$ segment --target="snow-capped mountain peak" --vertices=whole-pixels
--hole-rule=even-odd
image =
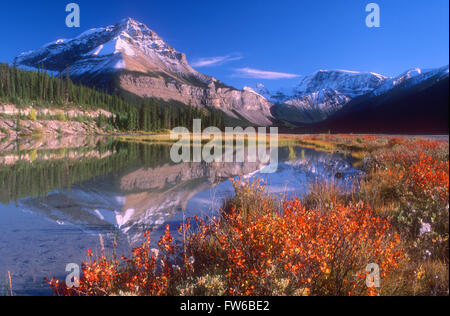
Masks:
[[[394,78],[389,78],[385,80],[384,84],[379,87],[372,92],[374,96],[383,94],[395,87],[403,86],[401,87],[406,88],[424,81],[433,77],[442,78],[448,76],[449,70],[449,65],[442,67],[434,69],[426,69],[414,68],[409,70]]]
[[[272,120],[270,109],[271,105],[266,99],[255,93],[248,90],[242,91],[230,87],[209,76],[199,73],[188,64],[185,54],[177,51],[167,43],[146,25],[128,17],[113,25],[88,30],[73,39],[55,41],[36,50],[21,54],[16,60],[18,65],[38,68],[43,65],[46,70],[55,71],[65,74],[67,70],[73,80],[102,89],[107,89],[111,91],[126,91],[141,97],[161,99],[167,102],[176,101],[188,105],[201,107],[205,106],[218,108],[230,116],[239,120],[243,118],[252,123],[266,126],[271,124]]]
[[[34,66],[41,63],[49,70],[63,72],[69,65],[71,76],[80,76],[90,73],[113,71],[120,69],[145,72],[150,71],[159,71],[193,75],[205,80],[203,76],[199,74],[188,65],[185,55],[177,51],[165,42],[153,31],[148,28],[145,24],[138,22],[131,18],[127,18],[114,25],[87,30],[75,38],[60,40],[50,43],[37,50],[21,54],[17,59],[18,64],[29,66]]]
[[[337,91],[349,97],[355,97],[366,93],[381,85],[387,77],[374,73],[364,73],[346,70],[320,70],[311,75],[303,77],[298,85],[294,89],[296,95],[300,95],[325,90],[332,90]]]
[[[322,121],[338,111],[355,98],[363,96],[376,96],[386,93],[396,87],[400,87],[404,89],[431,78],[442,78],[448,75],[448,66],[429,70],[423,70],[419,68],[414,68],[407,71],[396,77],[388,77],[372,72],[367,73],[347,70],[320,70],[310,75],[302,77],[298,85],[293,88],[292,94],[280,92],[274,94],[269,98],[272,102],[277,103],[276,110],[279,117],[294,123],[307,123]]]

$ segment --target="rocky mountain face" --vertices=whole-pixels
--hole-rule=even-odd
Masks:
[[[64,76],[68,70],[72,79],[89,85],[112,90],[122,89],[142,97],[149,97],[161,99],[167,101],[173,100],[201,107],[208,106],[218,108],[233,118],[244,118],[252,123],[260,125],[271,125],[272,117],[270,110],[271,104],[263,97],[247,91],[238,90],[228,86],[211,77],[202,74],[193,69],[187,62],[185,54],[178,52],[145,25],[128,17],[115,25],[88,30],[77,37],[69,40],[62,39],[48,44],[41,48],[30,52],[23,53],[15,59],[19,65],[37,68],[42,65],[48,70],[61,72]]]
[[[364,73],[342,70],[320,70],[311,75],[303,77],[297,86],[292,89],[291,93],[287,94],[280,92],[274,95],[271,99],[276,103],[275,112],[277,117],[295,124],[298,123],[314,123],[322,121],[339,111],[342,107],[353,99],[370,92],[382,85],[386,79],[384,76],[373,73]]]
[[[291,92],[278,92],[272,95],[260,84],[254,91],[265,96],[275,104],[274,109],[275,116],[280,119],[296,124],[308,124],[321,122],[340,112],[346,105],[362,97],[367,98],[376,97],[388,93],[395,88],[407,89],[436,76],[442,78],[448,75],[448,66],[440,68],[428,70],[414,69],[408,71],[396,77],[387,77],[374,73],[364,73],[342,70],[321,70],[309,76],[302,78],[299,84],[293,88]]]
[[[228,115],[236,119],[243,118],[252,123],[264,126],[271,125],[272,116],[270,110],[272,105],[263,97],[245,90],[241,91],[224,85],[213,77],[207,86],[205,86],[182,83],[178,81],[161,77],[154,77],[138,73],[125,73],[120,76],[120,86],[127,91],[142,97],[157,97],[166,101],[173,100],[194,106],[203,106],[214,107],[221,110]]]

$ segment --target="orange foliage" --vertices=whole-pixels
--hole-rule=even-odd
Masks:
[[[428,197],[432,197],[436,194],[438,198],[444,201],[448,201],[449,193],[449,163],[442,161],[438,161],[429,155],[424,153],[420,153],[417,162],[407,167],[407,171],[411,180],[409,183],[414,193],[418,196],[423,195],[427,195]]]
[[[401,183],[401,186],[407,188],[414,193],[417,198],[432,198],[436,196],[442,201],[448,200],[449,196],[449,166],[448,161],[443,161],[436,157],[434,153],[439,152],[441,147],[446,145],[442,142],[423,140],[406,143],[404,147],[408,150],[396,151],[397,152],[390,151],[379,154],[378,159],[382,163],[385,168],[381,170],[377,176],[379,176],[392,183]],[[390,143],[399,141],[392,138]]]
[[[351,295],[374,294],[375,290],[366,288],[364,269],[370,262],[379,264],[382,278],[388,278],[391,270],[397,266],[398,261],[402,254],[398,247],[400,241],[398,236],[389,234],[390,225],[387,221],[374,216],[368,207],[352,205],[345,206],[336,202],[330,210],[323,211],[307,209],[296,199],[285,203],[283,213],[266,212],[245,216],[235,208],[230,214],[225,214],[222,223],[209,224],[193,237],[190,249],[195,249],[194,256],[203,257],[204,262],[218,261],[226,270],[226,278],[229,295],[272,295],[275,279],[289,279],[291,288],[307,290],[311,295]],[[216,240],[219,248],[211,250],[204,241],[210,239]],[[206,246],[198,247],[199,243]]]
[[[285,202],[281,210],[274,210],[274,201],[269,197],[261,202],[252,200],[248,209],[241,205],[222,211],[219,218],[206,222],[195,217],[196,230],[192,232],[190,219],[178,230],[184,235],[185,245],[178,247],[168,228],[159,243],[159,255],[152,253],[148,232],[142,246],[133,250],[131,258],[111,259],[102,256],[83,264],[80,287],[69,289],[65,284],[54,279],[48,281],[57,295],[107,295],[125,293],[136,295],[175,295],[173,283],[180,282],[207,274],[219,275],[224,282],[226,293],[230,295],[274,295],[281,280],[285,281],[284,294],[303,295],[378,295],[377,289],[367,289],[365,267],[371,263],[379,264],[382,282],[388,278],[405,254],[399,249],[400,239],[386,219],[376,216],[369,206],[363,203],[344,204],[335,199],[326,209],[308,209],[297,199]],[[441,161],[436,153],[446,145],[442,142],[423,140],[414,141],[393,137],[386,144],[391,149],[377,151],[373,156],[376,181],[387,183],[401,191],[408,203],[418,200],[428,205],[434,200],[448,205],[449,189],[449,166],[447,161]],[[354,135],[325,136],[328,139],[340,137],[353,141]],[[365,135],[364,142],[374,142],[377,138]],[[304,138],[315,140],[320,138],[315,135]],[[182,266],[174,270],[175,263]],[[244,191],[251,195],[253,190]],[[87,255],[92,258],[92,250]]]
[[[47,281],[50,286],[58,296],[100,296],[118,294],[122,293],[136,295],[157,295],[155,296],[167,295],[168,283],[169,279],[174,276],[171,264],[172,260],[177,248],[167,225],[166,231],[158,244],[160,249],[158,258],[150,248],[150,240],[148,231],[145,234],[145,240],[141,246],[133,249],[131,258],[127,258],[123,256],[121,263],[117,258],[109,259],[103,255],[94,260],[88,262],[84,262],[82,266],[82,276],[79,282],[79,288],[70,288],[63,282],[53,279]],[[92,251],[88,249],[88,257],[92,257]]]
[[[133,250],[132,258],[108,259],[103,256],[83,264],[83,274],[78,288],[68,288],[65,284],[53,279],[48,282],[57,295],[107,295],[123,293],[130,293],[134,295],[168,295],[169,283],[181,277],[186,277],[195,272],[204,273],[200,269],[210,270],[215,267],[222,269],[228,295],[272,295],[276,280],[288,278],[290,287],[298,290],[294,293],[317,295],[372,295],[377,293],[375,289],[368,289],[365,284],[365,267],[370,263],[376,263],[380,266],[382,279],[389,277],[389,272],[396,267],[402,252],[398,250],[399,237],[389,233],[389,222],[374,216],[368,207],[352,205],[346,206],[336,202],[329,211],[307,210],[297,199],[284,203],[284,210],[279,213],[265,211],[242,214],[235,207],[231,212],[223,213],[221,219],[207,223],[205,221],[196,219],[199,226],[195,233],[190,232],[184,250],[177,247],[167,227],[166,232],[159,242],[160,253],[158,259],[149,248],[150,242],[148,233],[142,246]],[[184,258],[184,267],[174,272],[172,266],[179,258]],[[180,231],[190,231],[190,220],[182,227]]]

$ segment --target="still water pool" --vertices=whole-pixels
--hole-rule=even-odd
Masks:
[[[334,183],[349,191],[361,173],[353,166],[352,159],[341,154],[329,154],[294,145],[279,148],[279,160],[277,172],[270,174],[261,173],[262,164],[256,163],[191,163],[173,164],[170,159],[170,147],[166,144],[122,141],[112,137],[51,137],[43,139],[26,139],[0,142],[0,295],[6,294],[8,275],[10,270],[14,295],[48,295],[52,293],[42,279],[53,276],[65,280],[65,266],[70,263],[81,264],[86,258],[86,249],[92,249],[95,255],[103,246],[107,253],[112,253],[115,240],[118,254],[127,253],[141,241],[146,230],[150,231],[155,245],[168,223],[174,235],[183,219],[194,215],[214,216],[224,200],[234,195],[232,180],[240,176],[250,180],[263,179],[267,184],[267,189],[274,195],[290,198],[307,194],[312,184],[325,181]]]

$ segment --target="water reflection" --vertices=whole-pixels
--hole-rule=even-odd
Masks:
[[[164,145],[121,141],[117,138],[93,137],[82,138],[70,137],[0,143],[0,281],[8,269],[12,271],[16,281],[18,294],[48,294],[47,289],[42,286],[42,278],[54,274],[63,278],[65,265],[72,262],[82,262],[85,248],[98,248],[98,234],[102,235],[107,247],[111,247],[113,240],[119,241],[119,251],[125,252],[141,240],[143,231],[150,230],[156,243],[165,225],[170,224],[174,231],[185,217],[195,215],[214,215],[224,199],[233,194],[230,178],[240,176],[265,179],[271,192],[288,196],[307,194],[311,183],[324,180],[337,181],[343,188],[348,188],[358,173],[352,166],[351,161],[341,155],[331,155],[299,147],[280,147],[278,172],[271,174],[258,173],[264,165],[260,163],[190,163],[174,164],[170,162],[170,146]]]

